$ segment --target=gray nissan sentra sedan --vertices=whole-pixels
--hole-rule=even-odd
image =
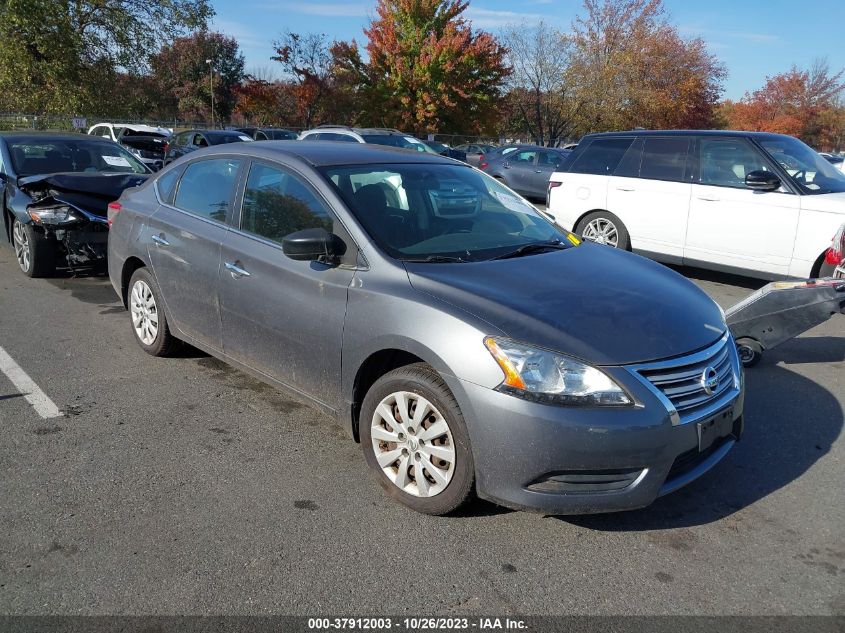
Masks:
[[[699,477],[723,458],[742,434],[744,378],[721,308],[693,284],[668,268],[635,255],[580,240],[544,219],[531,204],[480,171],[447,158],[359,144],[279,141],[225,146],[198,151],[170,165],[139,188],[128,190],[110,208],[109,264],[111,281],[130,313],[132,330],[142,349],[164,357],[183,340],[333,415],[362,447],[366,461],[389,496],[418,511],[440,515],[455,510],[473,494],[507,506],[561,514],[637,509]]]

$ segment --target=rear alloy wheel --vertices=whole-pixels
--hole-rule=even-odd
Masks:
[[[581,219],[576,228],[576,233],[586,240],[624,250],[630,250],[630,240],[627,230],[622,222],[614,214],[607,212],[593,212]]]
[[[31,224],[24,224],[16,218],[13,223],[12,234],[16,259],[21,270],[26,275],[33,278],[50,276],[55,273],[56,245],[54,241],[37,232]]]
[[[128,301],[133,331],[136,340],[143,349],[148,353],[155,356],[166,356],[178,347],[179,341],[171,335],[163,309],[158,287],[154,279],[146,268],[140,268],[132,276],[129,287]]]
[[[428,365],[416,364],[393,370],[378,380],[366,395],[362,406],[360,420],[361,441],[367,462],[376,473],[380,483],[392,498],[417,511],[435,515],[447,514],[460,506],[469,498],[474,483],[474,468],[467,431],[456,401],[440,376]]]

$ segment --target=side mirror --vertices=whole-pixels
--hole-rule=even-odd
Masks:
[[[288,257],[296,261],[315,261],[327,264],[336,264],[338,258],[344,254],[346,247],[342,240],[335,235],[322,228],[312,228],[298,231],[285,236],[282,241],[282,251]]]
[[[781,185],[780,179],[772,172],[761,170],[756,170],[748,173],[745,179],[745,183],[748,188],[758,191],[766,191],[770,192],[779,189]]]

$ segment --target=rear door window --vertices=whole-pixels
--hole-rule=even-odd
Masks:
[[[685,171],[690,141],[689,137],[645,137],[639,177],[647,179],[683,182]]]
[[[554,167],[558,165],[563,159],[562,155],[556,152],[545,151],[539,153],[537,164],[540,166],[550,166]]]
[[[598,138],[593,140],[580,154],[574,161],[569,172],[598,175],[608,175],[612,174],[635,139],[630,137],[628,138]]]
[[[509,158],[512,163],[517,163],[522,165],[531,164],[535,164],[537,156],[537,151],[520,151]]]
[[[214,221],[222,223],[226,222],[235,189],[240,160],[231,158],[196,161],[187,166],[180,181],[174,202],[176,207]]]

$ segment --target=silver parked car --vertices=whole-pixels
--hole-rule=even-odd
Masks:
[[[334,417],[362,447],[366,461],[391,498],[419,511],[437,515],[454,511],[474,493],[504,505],[561,514],[640,508],[697,478],[724,457],[742,434],[743,373],[722,312],[700,289],[673,271],[635,255],[580,240],[545,220],[530,204],[486,174],[443,157],[369,145],[304,142],[289,145],[265,142],[226,145],[194,152],[170,165],[142,187],[125,192],[110,210],[109,266],[111,281],[129,311],[133,334],[145,352],[165,356],[183,340],[278,388],[306,400]]]

